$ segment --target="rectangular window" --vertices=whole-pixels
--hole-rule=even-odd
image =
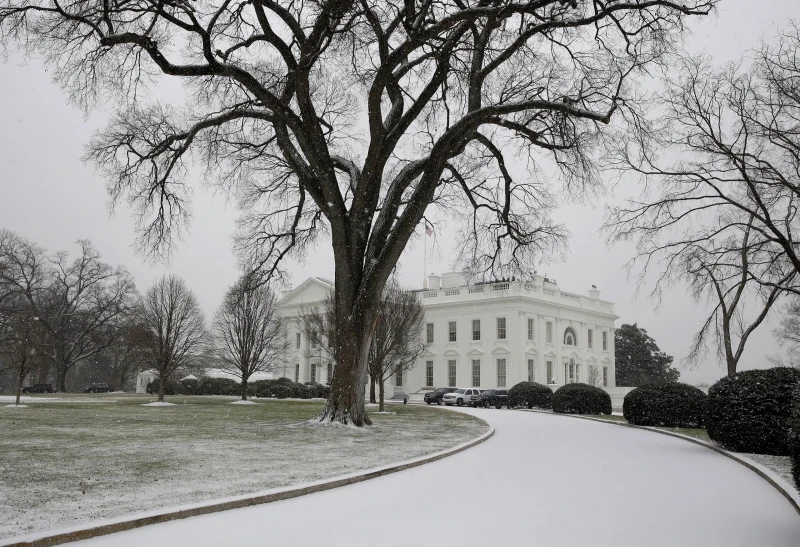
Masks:
[[[398,367],[395,374],[396,386],[401,387],[403,386],[403,371],[401,367]]]
[[[574,364],[572,363],[568,363],[570,364],[565,364],[565,377],[567,377],[569,383],[574,383]],[[568,369],[568,375],[567,372],[567,367]]]
[[[588,329],[588,334],[587,338],[588,348],[591,349],[593,348],[593,329]]]
[[[300,367],[299,363],[295,365],[295,381],[296,383],[299,382],[299,375]]]
[[[433,362],[433,360],[426,361],[426,387],[433,387]]]
[[[481,335],[480,320],[475,318],[472,322],[472,341],[481,341]]]
[[[546,363],[547,384],[554,384],[555,382],[554,378],[553,377],[553,361],[549,360]]]
[[[315,383],[316,381],[316,373],[317,365],[313,363],[312,363],[308,366],[310,367],[309,376],[309,381]]]
[[[603,351],[607,351],[608,349],[608,341],[607,332],[603,330],[602,335],[602,347]]]
[[[434,324],[432,323],[427,323],[426,326],[426,342],[431,345],[434,341]]]
[[[575,382],[580,382],[580,366],[579,364],[575,364]]]
[[[296,349],[300,349],[301,345],[301,333],[297,332],[299,333],[296,333]]]
[[[502,317],[497,319],[497,340],[506,340],[506,317]]]
[[[506,358],[501,358],[497,360],[497,387],[506,387]]]
[[[448,324],[448,338],[449,342],[456,342],[457,340],[456,325],[456,321],[449,321]]]
[[[456,360],[448,360],[448,387],[457,387],[456,364]]]
[[[534,340],[534,319],[532,318],[528,318],[527,323],[527,338],[530,342]]]
[[[603,386],[606,387],[608,386],[608,367],[603,367]]]
[[[552,344],[553,342],[553,326],[552,322],[547,322],[546,325],[546,343],[548,343]]]
[[[327,365],[327,384],[330,384],[332,380],[333,372],[333,366],[332,362],[328,362]]]
[[[481,363],[479,359],[472,359],[472,381],[473,387],[480,387],[480,365]]]
[[[317,346],[317,334],[316,332],[312,332],[311,335],[311,346],[312,348],[316,348]]]
[[[534,370],[535,366],[534,363],[534,359],[529,359],[527,360],[528,370],[528,381],[533,383],[534,379]]]

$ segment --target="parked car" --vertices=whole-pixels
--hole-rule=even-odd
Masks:
[[[34,385],[23,387],[22,390],[23,393],[54,393],[55,390],[52,384],[34,384]]]
[[[452,387],[444,387],[435,389],[433,392],[426,393],[424,396],[424,400],[428,405],[435,403],[441,406],[443,397],[446,393],[450,393],[454,392],[458,388]]]
[[[473,395],[470,400],[470,406],[489,408],[493,406],[498,409],[504,406],[508,407],[508,390],[488,389],[483,391],[478,395]]]
[[[457,388],[455,391],[444,394],[443,399],[444,405],[451,406],[454,404],[461,406],[469,403],[471,396],[480,394],[480,390],[477,388]]]
[[[114,391],[113,385],[106,383],[93,383],[83,388],[83,393],[106,393]]]

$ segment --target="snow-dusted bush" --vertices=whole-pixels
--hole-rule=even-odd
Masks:
[[[795,484],[800,491],[800,383],[795,388],[793,393],[792,406],[789,422],[789,436],[788,441],[790,454],[792,462],[792,472]]]
[[[160,379],[157,378],[152,381],[146,386],[146,392],[149,394],[159,394],[159,389]],[[178,386],[176,382],[166,382],[164,390],[165,395],[173,395],[178,394]]]
[[[508,392],[508,408],[520,407],[529,408],[539,408],[548,409],[552,408],[552,400],[553,392],[549,387],[533,382],[520,382],[512,387]]]
[[[270,388],[269,389],[271,395],[278,399],[289,398],[296,396],[294,392],[291,385],[281,384],[277,384]]]
[[[729,449],[740,452],[779,455],[789,454],[788,437],[789,418],[793,391],[800,381],[800,370],[786,367],[777,367],[772,369],[743,371],[721,379],[709,389],[706,425],[709,437]]]
[[[623,404],[623,414],[627,421],[635,425],[650,426],[681,427],[702,427],[704,423],[707,403],[707,395],[696,387],[677,382],[666,382],[662,383],[647,384],[634,389],[625,396]]]
[[[605,414],[610,415],[612,411],[611,400],[610,395],[601,388],[582,383],[566,384],[554,392],[552,399],[552,405],[553,411],[557,413],[576,414]]]

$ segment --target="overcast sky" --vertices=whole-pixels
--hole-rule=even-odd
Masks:
[[[237,211],[225,198],[197,185],[193,202],[194,221],[170,263],[156,266],[146,263],[133,251],[134,225],[130,211],[123,207],[110,217],[104,183],[91,166],[80,162],[85,146],[95,129],[103,126],[108,112],[94,113],[87,119],[67,102],[65,94],[54,85],[36,58],[26,60],[12,53],[0,68],[0,227],[8,228],[50,250],[76,250],[75,239],[92,239],[108,263],[127,265],[142,293],[156,277],[167,271],[183,276],[197,294],[209,317],[238,273],[230,245]],[[556,279],[563,290],[584,294],[593,283],[601,289],[601,298],[615,302],[618,324],[636,322],[654,337],[662,349],[679,361],[687,352],[692,337],[705,317],[706,307],[687,298],[683,286],[669,291],[659,310],[644,296],[634,299],[635,285],[627,279],[623,266],[633,251],[623,244],[609,248],[599,232],[605,205],[631,192],[632,188],[621,188],[590,205],[565,204],[556,215],[571,230],[570,254],[565,262],[541,266],[538,271]],[[799,0],[722,0],[718,14],[694,23],[686,44],[688,51],[708,53],[718,65],[736,60],[763,40],[770,43],[787,20],[800,16]],[[291,264],[292,282],[296,286],[311,274],[333,278],[332,251],[324,240],[305,263]],[[753,335],[739,367],[758,368],[768,366],[765,356],[778,352],[771,332],[775,319]],[[423,246],[421,240],[409,246],[398,267],[401,280],[408,286],[421,287],[423,275]],[[452,269],[451,235],[445,222],[437,230],[438,247],[428,254],[427,271],[440,273]],[[683,382],[713,382],[724,373],[710,355],[706,363],[694,370],[682,370]]]

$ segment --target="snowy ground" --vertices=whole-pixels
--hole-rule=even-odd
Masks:
[[[177,405],[169,407],[145,407],[150,397],[123,396],[117,397],[59,395],[61,404],[38,404],[46,398],[30,397],[27,409],[0,408],[0,539],[13,536],[76,525],[132,513],[246,493],[332,477],[438,451],[476,437],[487,430],[485,423],[461,414],[417,407],[392,406],[393,413],[374,416],[375,426],[367,431],[307,425],[303,422],[319,413],[324,402],[257,400],[251,405],[231,405],[233,397],[167,397]]]
[[[267,544],[285,546],[323,545],[327,547],[435,545],[505,545],[649,547],[736,546],[797,546],[800,539],[800,516],[770,484],[744,466],[714,452],[685,441],[640,430],[537,413],[463,409],[464,413],[479,415],[496,427],[496,434],[486,442],[443,460],[366,482],[285,501],[160,524],[77,543],[75,547],[157,547]]]

